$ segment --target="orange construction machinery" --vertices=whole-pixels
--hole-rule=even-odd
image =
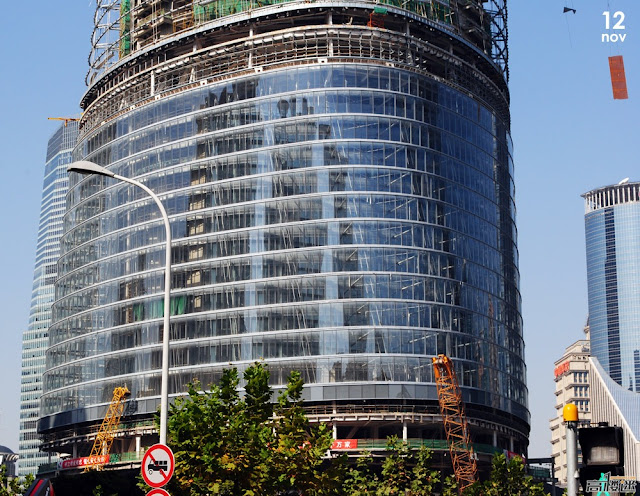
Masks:
[[[64,125],[65,127],[67,126],[69,122],[75,122],[80,120],[80,118],[64,117],[48,117],[48,120],[57,120],[64,121]]]
[[[110,454],[112,444],[114,437],[114,433],[120,421],[124,408],[124,401],[131,394],[126,386],[124,387],[115,387],[112,399],[104,419],[99,430],[95,440],[90,454],[90,458],[97,457]],[[88,466],[86,470],[97,469],[101,469],[105,463]]]
[[[461,392],[452,361],[445,355],[441,354],[432,359],[433,363],[437,388],[440,409],[448,442],[455,476],[460,492],[475,482],[477,475],[477,466],[470,439],[468,426],[464,410],[464,404],[462,400]]]

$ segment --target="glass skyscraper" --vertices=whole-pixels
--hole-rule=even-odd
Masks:
[[[30,313],[28,328],[23,334],[21,388],[19,454],[19,476],[37,472],[38,465],[48,460],[48,455],[39,451],[40,443],[36,430],[36,425],[39,412],[39,402],[42,391],[42,376],[45,370],[45,353],[48,343],[48,331],[51,321],[51,307],[54,301],[54,283],[57,277],[57,262],[60,252],[60,238],[63,230],[62,221],[65,208],[65,197],[68,187],[68,175],[65,169],[71,161],[71,153],[76,143],[78,128],[77,122],[71,121],[59,127],[48,142],[38,234]]]
[[[169,393],[178,396],[195,376],[204,384],[215,382],[230,362],[242,369],[259,359],[267,362],[274,386],[282,385],[292,370],[302,371],[310,416],[333,422],[338,438],[382,439],[390,434],[423,439],[443,438],[430,357],[443,352],[454,359],[475,443],[525,453],[529,426],[520,303],[509,107],[505,2],[434,0],[424,2],[312,1],[259,2],[247,0],[123,2],[98,2],[99,18],[114,20],[96,27],[94,46],[75,159],[91,160],[123,176],[136,177],[159,195],[169,212],[173,237],[171,309],[163,309],[164,233],[161,218],[150,199],[129,185],[100,177],[71,174],[39,429],[48,449],[81,453],[91,428],[100,422],[115,387],[125,385],[133,392],[128,419],[150,419],[159,403],[163,311],[172,312]]]
[[[626,180],[617,185],[602,187],[584,194],[589,310],[592,355],[597,359],[604,370],[616,383],[628,390],[640,393],[640,183]]]

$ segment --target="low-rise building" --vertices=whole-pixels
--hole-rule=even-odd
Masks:
[[[567,483],[566,431],[563,421],[562,414],[564,406],[569,403],[575,404],[578,409],[581,427],[591,424],[591,410],[589,372],[590,367],[589,362],[590,351],[589,330],[587,325],[585,329],[586,339],[579,340],[567,347],[562,357],[556,361],[554,371],[556,387],[556,415],[550,421],[552,452],[555,465],[555,475],[559,486],[565,487]],[[579,464],[581,461],[581,455],[579,451]]]

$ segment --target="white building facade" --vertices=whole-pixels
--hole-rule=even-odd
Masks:
[[[568,347],[562,357],[556,361],[554,371],[556,387],[555,393],[556,397],[556,415],[550,421],[552,452],[555,465],[555,475],[559,486],[566,487],[567,481],[566,431],[563,421],[563,409],[565,405],[571,403],[577,406],[581,426],[588,426],[591,422],[591,406],[589,374],[590,341],[587,339],[577,341]],[[588,339],[588,328],[584,329]],[[579,451],[579,464],[581,457]]]
[[[625,478],[640,480],[640,395],[623,388],[610,378],[596,358],[590,357],[590,380],[592,384],[593,409],[592,416],[593,423],[606,422],[611,426],[622,427],[624,447],[624,472]]]

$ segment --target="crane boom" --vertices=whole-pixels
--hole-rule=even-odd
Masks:
[[[48,117],[48,120],[57,120],[64,121],[64,125],[65,127],[67,126],[69,122],[75,122],[80,120],[80,118],[64,117]]]
[[[472,446],[470,440],[469,431],[460,388],[452,361],[445,355],[441,354],[432,359],[434,368],[440,409],[449,446],[455,477],[460,491],[476,482],[477,468]]]
[[[101,455],[109,455],[114,437],[114,432],[118,425],[124,409],[124,400],[131,394],[126,386],[124,387],[115,387],[112,399],[94,442],[90,455],[90,457],[95,457]],[[102,468],[102,465],[94,465],[86,468]]]

